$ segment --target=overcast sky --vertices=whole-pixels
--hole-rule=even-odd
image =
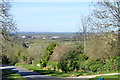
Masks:
[[[13,16],[17,24],[19,31],[30,32],[75,32],[79,31],[79,27],[81,26],[81,20],[80,22],[81,17],[82,17],[88,14],[88,11],[90,2],[72,2],[73,0],[69,0],[71,1],[70,3],[68,0],[60,0],[64,2],[55,2],[54,1],[56,0],[50,0],[52,2],[46,2],[49,0],[45,0],[43,1],[45,2],[41,2],[44,0],[35,0],[36,1],[30,0],[23,0],[27,2],[22,2],[22,0],[20,1],[10,3],[12,4],[11,14],[13,15]],[[80,24],[80,26],[76,26],[79,24]],[[63,1],[67,1],[66,2],[65,2]],[[76,1],[78,0],[75,0]]]

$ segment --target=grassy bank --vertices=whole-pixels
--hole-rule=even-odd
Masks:
[[[105,80],[120,80],[120,75],[107,75],[109,76],[101,76],[90,79],[91,80],[97,80],[98,78],[102,78],[103,77],[104,79]]]
[[[7,78],[7,80],[27,80],[21,76],[20,75],[13,72],[9,70],[3,70],[3,71]]]
[[[16,66],[20,66],[29,70],[39,73],[43,75],[53,76],[62,77],[74,77],[81,76],[85,75],[83,76],[88,75],[93,75],[100,74],[113,73],[118,73],[118,71],[108,72],[98,73],[94,73],[90,71],[85,71],[77,72],[65,73],[57,71],[51,70],[42,70],[42,68],[40,67],[28,64],[21,64],[17,63]]]
[[[79,76],[81,74],[77,72],[76,73],[65,73],[57,71],[51,70],[41,70],[43,69],[37,66],[26,64],[18,64],[18,63],[14,66],[20,66],[29,70],[39,73],[43,75],[53,76],[62,77],[68,77],[73,75],[74,74],[74,76]]]

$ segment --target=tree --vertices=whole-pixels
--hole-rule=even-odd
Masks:
[[[113,1],[115,2],[110,2],[110,0],[101,0],[101,1],[96,3],[96,4],[93,5],[93,11],[92,9],[91,13],[92,11],[91,16],[92,21],[91,19],[91,25],[94,26],[93,29],[96,29],[99,33],[100,31],[103,32],[107,30],[108,31],[112,29],[114,29],[120,27],[120,8],[119,4],[120,6],[120,1],[116,0]]]
[[[109,34],[104,34],[107,32],[111,32],[109,31],[115,30],[120,27],[120,13],[119,15],[120,11],[120,1],[109,2],[111,1],[109,0],[105,1],[105,0],[100,1],[102,2],[96,2],[93,6],[90,16],[90,21],[89,19],[90,26],[96,34],[89,44],[88,47],[90,49],[87,49],[88,53],[87,51],[87,55],[91,57],[92,59],[96,59],[101,58],[101,59],[105,57],[106,58],[110,57],[111,56],[116,56],[120,54],[116,54],[118,49],[118,44],[116,36],[119,36],[116,34],[113,35]]]
[[[42,57],[40,61],[41,67],[46,67],[51,55],[53,54],[54,50],[54,48],[59,44],[55,43],[51,43],[46,49],[45,55]]]
[[[86,50],[86,39],[87,35],[90,30],[89,23],[88,24],[89,20],[89,17],[87,16],[85,17],[81,17],[82,28],[81,26],[80,30],[82,33],[83,42],[84,48],[84,54]]]
[[[10,3],[8,2],[6,2],[3,0],[2,1],[0,4],[0,14],[1,12],[0,16],[1,20],[0,18],[0,25],[1,23],[0,27],[1,33],[4,39],[9,40],[8,37],[9,33],[16,30],[16,25],[14,21],[12,16],[11,16],[9,12],[11,7]]]
[[[11,32],[12,32],[16,30],[16,25],[13,19],[12,14],[11,16],[9,12],[11,8],[11,7],[10,3],[4,0],[0,1],[0,42],[1,40],[0,45],[3,45],[1,46],[0,47],[0,51],[1,51],[3,55],[2,60],[5,60],[5,58],[7,62],[8,59],[8,55],[6,53],[7,51],[12,53],[12,50],[9,51],[9,46],[10,48],[12,44],[8,44],[11,43],[11,41],[12,37],[10,37],[11,35],[10,36]],[[2,62],[5,63],[5,61]],[[4,45],[6,45],[7,43],[7,46]],[[7,56],[7,57],[3,57],[6,56]]]
[[[68,51],[69,53],[72,49],[73,51],[75,47],[68,45],[59,45],[54,48],[54,52],[50,57],[51,62],[52,61],[55,61],[60,62],[61,58],[62,58],[68,54]]]

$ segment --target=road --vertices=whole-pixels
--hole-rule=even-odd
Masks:
[[[97,77],[95,76],[108,75],[118,75],[118,73],[102,74],[100,75],[94,75],[86,76],[74,77],[70,78],[72,77],[63,78],[50,76],[42,75],[38,73],[34,72],[31,71],[20,67],[12,66],[2,66],[4,67],[0,67],[0,69],[4,69],[11,70],[11,71],[19,74],[28,80],[88,80],[90,78]]]

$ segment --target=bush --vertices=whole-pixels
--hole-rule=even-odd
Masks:
[[[58,62],[49,61],[47,64],[48,67],[50,68],[55,70],[58,69],[58,65],[57,67],[58,63]],[[51,67],[49,67],[49,66],[50,66]]]
[[[67,55],[61,59],[61,60],[58,64],[58,68],[62,70],[63,72],[67,73],[68,72],[72,72],[76,70],[77,72],[79,70],[80,66],[80,61],[83,61],[87,59],[83,53],[82,54],[83,47],[81,46],[80,45],[77,49],[69,52],[68,55]]]
[[[115,58],[113,63],[115,67],[115,70],[120,70],[120,63],[119,65],[120,60],[120,56],[119,56]]]
[[[2,64],[9,64],[10,62],[6,55],[2,55]]]
[[[89,61],[88,65],[87,63],[87,67],[90,71],[94,72],[103,71],[103,67],[104,63],[100,61]]]
[[[88,69],[94,72],[98,72],[107,71],[116,71],[120,70],[120,66],[119,61],[120,61],[120,57],[111,58],[113,57],[110,58],[105,61],[107,62],[97,61],[89,61],[89,63],[87,65]]]
[[[106,63],[105,63],[104,67],[106,71],[115,71],[120,70],[120,66],[119,62],[120,60],[120,56],[116,57],[107,59]]]

